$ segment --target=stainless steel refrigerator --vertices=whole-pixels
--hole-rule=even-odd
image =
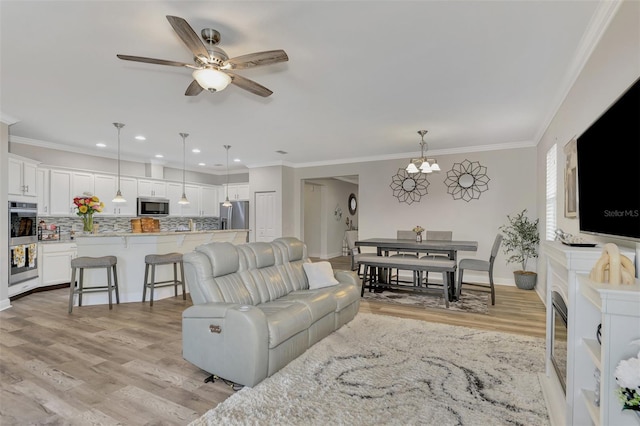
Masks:
[[[224,207],[220,202],[220,229],[249,229],[249,201],[231,201],[231,207]]]

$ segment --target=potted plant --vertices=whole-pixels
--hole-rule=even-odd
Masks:
[[[527,271],[527,263],[529,259],[538,257],[538,246],[540,240],[538,230],[539,218],[532,222],[526,215],[527,210],[525,208],[523,211],[513,216],[507,215],[508,224],[499,227],[504,236],[503,241],[503,247],[504,253],[508,256],[507,263],[519,263],[523,269],[514,271],[515,284],[518,288],[530,290],[534,288],[537,278],[537,273],[532,271]]]

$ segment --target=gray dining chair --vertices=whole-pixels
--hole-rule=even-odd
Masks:
[[[358,276],[362,277],[363,272],[362,270],[362,266],[358,261],[364,256],[376,256],[376,253],[362,253],[359,246],[356,246],[355,242],[357,241],[358,237],[357,231],[346,231],[346,237],[347,245],[351,262],[351,271],[357,271]]]
[[[433,240],[448,241],[452,241],[452,231],[432,231],[426,230],[426,240],[429,241]],[[436,252],[427,252],[423,257],[429,258],[434,260],[441,259],[448,259],[448,253]],[[428,272],[425,272],[425,286],[428,286],[429,283],[428,278]],[[420,281],[422,284],[422,277],[420,277]]]
[[[415,241],[416,235],[415,231],[409,230],[397,230],[397,240],[410,240]],[[419,253],[415,252],[399,250],[394,254],[390,257],[417,258],[419,257]],[[415,272],[413,272],[413,279],[412,281],[415,286],[418,282],[418,274]],[[399,275],[399,270],[395,269],[395,274],[396,284],[400,284]],[[392,280],[394,274],[392,269],[389,273],[389,279]]]
[[[491,292],[491,297],[492,305],[495,305],[495,292],[493,274],[493,270],[494,262],[503,238],[503,236],[498,233],[493,244],[489,260],[473,259],[460,259],[458,267],[458,274],[456,288],[456,293],[458,300],[461,294],[461,289],[463,284],[468,285],[482,287],[489,287]],[[464,282],[463,275],[465,270],[479,271],[488,273],[489,280],[489,284],[483,283],[476,283]]]

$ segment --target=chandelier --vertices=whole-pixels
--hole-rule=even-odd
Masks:
[[[405,170],[409,173],[419,173],[417,172],[426,173],[438,172],[441,170],[438,164],[436,159],[426,158],[424,153],[425,151],[426,143],[424,140],[424,136],[427,132],[427,130],[420,130],[416,132],[420,135],[422,139],[420,143],[421,149],[421,154],[420,158],[412,158],[409,163]]]

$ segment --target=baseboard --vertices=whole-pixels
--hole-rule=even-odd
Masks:
[[[3,299],[5,300],[0,300],[0,311],[7,309],[11,307],[10,300],[8,299]]]

